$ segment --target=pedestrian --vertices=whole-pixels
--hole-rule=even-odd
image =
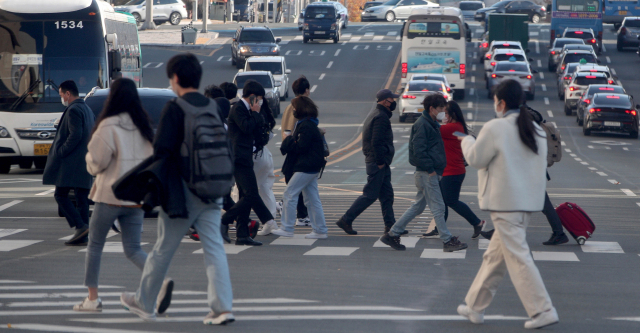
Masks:
[[[226,97],[225,91],[221,88],[215,85],[211,85],[206,87],[204,93],[205,97],[210,98],[215,100],[219,108],[219,112],[221,117],[225,124],[227,124],[227,120],[230,110],[231,105],[229,101]]]
[[[526,231],[532,212],[541,211],[544,205],[545,175],[547,164],[547,149],[545,133],[533,120],[523,103],[523,91],[521,86],[516,80],[505,80],[498,85],[494,91],[494,106],[497,118],[486,123],[480,132],[477,140],[471,136],[461,138],[463,152],[468,164],[478,169],[479,199],[480,208],[489,211],[496,230],[484,255],[482,264],[465,298],[465,304],[458,306],[458,313],[477,325],[484,322],[484,311],[492,301],[500,282],[508,272],[522,303],[531,319],[525,322],[524,327],[528,329],[541,328],[558,322],[558,317],[531,254],[526,239]]]
[[[285,110],[282,116],[281,124],[282,134],[282,140],[284,141],[287,136],[291,134],[295,125],[300,120],[295,118],[293,111],[293,106],[290,104]],[[297,217],[296,226],[308,226],[311,222],[309,217],[307,208],[304,202],[303,193],[301,192],[298,199],[297,210]],[[310,84],[307,78],[303,76],[294,81],[292,85],[292,90],[296,97],[301,96],[310,97]],[[288,183],[289,179],[285,174],[285,183]]]
[[[443,198],[445,205],[444,217],[445,223],[448,219],[449,207],[465,219],[473,226],[474,232],[471,238],[476,239],[479,237],[485,222],[480,220],[467,205],[467,204],[459,200],[460,192],[466,173],[465,163],[461,148],[460,142],[454,134],[457,132],[469,134],[467,126],[461,109],[457,102],[449,101],[445,109],[445,114],[440,131],[443,140],[446,157],[446,165],[440,183]],[[425,234],[425,237],[439,237],[437,226],[432,232]]]
[[[467,244],[459,241],[458,237],[452,236],[445,223],[445,212],[446,208],[440,184],[440,180],[447,165],[447,161],[443,139],[440,133],[440,126],[437,121],[445,118],[446,99],[440,94],[434,93],[426,96],[422,103],[424,110],[422,114],[416,121],[412,127],[409,142],[409,163],[416,167],[415,176],[415,182],[417,189],[416,199],[393,227],[380,238],[382,242],[397,250],[406,250],[405,246],[401,244],[400,237],[406,230],[406,226],[417,216],[421,214],[428,205],[438,228],[439,236],[443,243],[443,252],[452,252],[467,249]]]
[[[87,147],[94,124],[95,116],[93,112],[79,95],[78,88],[73,80],[63,81],[59,86],[59,93],[62,104],[66,107],[60,119],[56,134],[49,153],[43,175],[43,185],[55,185],[54,196],[60,210],[71,228],[75,228],[75,232],[71,239],[66,241],[64,245],[86,245],[88,241],[89,225],[89,204],[88,197],[92,182],[92,176],[88,173],[85,158]],[[74,191],[76,206],[69,198],[69,192]]]
[[[237,87],[234,83],[230,82],[223,82],[219,87],[224,91],[225,95],[225,97],[229,100],[232,105],[239,101],[239,99],[237,95],[238,88]]]
[[[263,98],[265,94],[264,89],[257,81],[249,80],[243,86],[243,95],[239,102],[232,106],[228,120],[229,132],[232,148],[234,152],[234,177],[241,197],[222,217],[222,235],[228,239],[228,226],[237,220],[236,245],[244,245],[261,246],[261,242],[255,241],[250,235],[249,222],[239,217],[249,216],[251,208],[256,213],[263,225],[271,222],[275,223],[273,216],[260,197],[256,176],[253,169],[253,146],[256,129],[264,125],[265,118],[260,114],[261,106],[264,102]]]
[[[156,303],[158,298],[162,299],[162,287],[173,256],[187,230],[193,225],[198,230],[204,253],[205,268],[208,280],[208,302],[211,312],[203,320],[203,324],[226,324],[235,320],[232,312],[232,290],[226,254],[219,231],[222,199],[218,197],[215,201],[203,200],[188,188],[186,184],[193,170],[178,161],[184,160],[180,150],[184,146],[186,111],[182,108],[189,108],[190,114],[217,113],[217,104],[197,92],[203,72],[198,60],[194,55],[187,53],[173,56],[167,64],[167,73],[172,89],[178,97],[168,102],[162,112],[153,145],[153,158],[157,161],[164,160],[171,169],[167,176],[180,178],[181,187],[168,190],[169,200],[174,201],[184,192],[184,202],[188,216],[171,218],[162,208],[158,218],[158,239],[145,264],[139,287],[136,293],[123,293],[120,300],[124,308],[136,314],[146,321],[156,320],[156,310],[160,315],[170,304],[172,288],[165,291],[169,300],[167,304]]]
[[[353,221],[365,210],[378,199],[381,205],[386,234],[394,224],[395,220],[393,209],[394,195],[391,179],[391,172],[390,165],[393,160],[395,149],[393,145],[393,134],[390,119],[397,103],[394,99],[400,98],[398,94],[394,94],[388,89],[382,89],[376,94],[377,102],[375,107],[366,118],[363,126],[362,141],[362,148],[365,158],[367,176],[367,183],[363,189],[363,194],[359,196],[343,216],[335,224],[350,235],[356,235],[357,231],[353,230],[352,225]]]
[[[135,84],[132,80],[124,78],[113,82],[105,105],[97,119],[89,142],[86,163],[89,173],[96,177],[88,197],[96,203],[89,225],[89,242],[86,255],[85,280],[89,296],[72,308],[76,311],[102,312],[102,304],[98,294],[98,281],[102,253],[109,230],[116,219],[120,222],[123,248],[127,258],[142,271],[147,255],[141,248],[140,243],[144,213],[139,204],[117,200],[111,186],[129,171],[153,153],[152,143],[154,134],[147,112],[143,108]],[[172,288],[172,282],[167,282],[167,287]]]
[[[311,220],[313,231],[304,237],[310,239],[326,239],[328,231],[319,194],[317,181],[321,171],[326,164],[324,151],[323,136],[318,127],[318,108],[308,96],[298,96],[291,101],[295,118],[299,119],[292,134],[286,137],[280,149],[282,154],[287,156],[281,171],[290,179],[283,193],[284,199],[282,221],[282,228],[273,231],[272,233],[279,236],[290,237],[294,236],[295,213],[300,193],[304,193],[304,197],[313,217]]]

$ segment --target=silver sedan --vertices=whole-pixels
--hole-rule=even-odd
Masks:
[[[512,79],[520,83],[525,93],[528,100],[533,100],[535,96],[535,79],[534,75],[538,71],[532,70],[527,62],[517,61],[500,61],[495,65],[494,69],[487,79],[488,98],[493,98],[492,89],[504,80]]]

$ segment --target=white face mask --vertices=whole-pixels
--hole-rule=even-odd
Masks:
[[[63,106],[68,107],[69,103],[65,101],[63,97],[61,97],[61,104],[62,102]]]
[[[265,99],[262,99],[258,101],[258,105],[261,107],[262,107],[264,100]]]
[[[437,120],[441,121],[445,119],[445,115],[446,115],[444,111],[443,112],[439,112],[436,117],[437,119]]]

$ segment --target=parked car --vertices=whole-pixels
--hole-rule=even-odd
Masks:
[[[280,48],[277,44],[281,42],[281,38],[275,38],[271,30],[267,27],[244,27],[242,26],[237,29],[231,44],[231,51],[232,65],[234,65],[238,68],[243,68],[246,60],[247,59],[252,56],[276,56],[280,55]]]
[[[487,79],[488,98],[493,99],[493,88],[503,81],[505,80],[512,79],[520,83],[525,93],[528,100],[533,100],[535,97],[535,75],[537,71],[531,69],[528,62],[522,61],[508,60],[510,61],[500,61],[495,65],[495,69]]]
[[[153,19],[155,23],[160,24],[167,22],[169,22],[173,25],[178,25],[182,19],[188,17],[186,6],[181,0],[154,0],[153,9]],[[117,6],[113,9],[117,11],[129,13],[135,18],[137,22],[142,22],[146,20],[146,1],[142,0],[133,0],[122,6]]]
[[[640,17],[625,17],[620,27],[617,32],[617,50],[622,52],[625,47],[640,47]]]
[[[385,20],[389,22],[393,22],[398,19],[407,19],[411,14],[412,10],[423,6],[432,7],[438,7],[439,4],[425,0],[399,0],[401,1],[391,0],[380,6],[371,7],[365,11],[365,19],[374,20]]]
[[[366,18],[366,10],[372,7],[383,5],[385,3],[382,1],[368,1],[359,9],[362,11],[361,16],[361,21],[364,22],[370,21],[370,19]]]
[[[467,20],[472,21],[474,18],[475,12],[479,9],[481,9],[485,7],[485,6],[483,1],[462,1],[458,4],[458,8],[462,11],[462,14],[466,22]]]
[[[567,38],[579,38],[584,40],[585,44],[592,45],[598,54],[602,52],[601,46],[596,38],[595,34],[591,28],[579,28],[569,27],[564,30],[562,37]]]
[[[565,68],[567,63],[571,63],[575,62],[580,63],[600,63],[597,57],[597,55],[592,52],[583,50],[575,50],[577,51],[566,52],[562,57],[558,64],[558,67],[556,71],[556,75],[561,75]]]
[[[427,80],[420,79],[416,80],[412,80],[407,83],[399,100],[399,122],[405,122],[409,116],[411,118],[416,118],[420,116],[424,110],[422,102],[427,95],[437,93],[442,94],[449,102],[453,99],[452,94],[447,94],[444,82],[437,80]]]
[[[274,118],[277,118],[280,113],[280,94],[281,84],[277,83],[270,71],[246,71],[248,72],[241,71],[234,76],[233,82],[238,88],[237,98],[241,98],[244,85],[248,80],[254,80],[261,84],[265,91],[265,98],[269,105],[273,114]]]
[[[632,139],[638,139],[638,117],[637,113],[640,105],[635,105],[631,96],[625,94],[595,93],[587,109],[589,111],[584,113],[583,129],[583,134],[588,137],[592,131],[617,132],[628,133]]]
[[[576,44],[585,45],[584,40],[576,38],[556,38],[551,46],[550,45],[549,51],[548,64],[548,68],[550,72],[555,72],[557,68],[557,65],[560,59],[560,54],[564,46],[570,44]]]
[[[571,81],[565,90],[564,99],[564,110],[566,115],[571,116],[577,107],[577,104],[582,95],[586,90],[589,85],[596,84],[608,84],[608,77],[603,73],[580,72],[582,73],[575,72],[572,77]]]
[[[289,97],[288,93],[289,87],[289,75],[292,71],[287,68],[286,61],[284,56],[261,56],[257,57],[251,57],[246,61],[244,71],[270,71],[275,81],[280,84],[280,99],[284,100]]]
[[[577,115],[576,120],[579,126],[582,126],[585,118],[585,112],[587,112],[586,108],[591,104],[591,101],[596,93],[615,94],[626,94],[625,90],[622,86],[616,85],[589,85],[578,102],[577,106],[576,115]]]

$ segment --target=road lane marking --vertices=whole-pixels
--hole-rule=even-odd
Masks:
[[[28,230],[29,229],[0,229],[0,238],[15,234]]]
[[[311,89],[310,88],[310,92],[314,92],[316,90],[317,86],[318,85],[313,85]]]
[[[471,78],[471,82],[474,83],[475,83],[475,76],[472,76]]]
[[[476,71],[476,64],[473,64],[472,67],[472,71]]]
[[[322,73],[319,78],[319,80],[323,80],[324,76],[325,78],[325,73]]]
[[[374,32],[367,32],[363,35],[366,37],[370,37],[374,36]]]
[[[620,184],[614,179],[608,179],[608,183],[609,182],[613,184]]]
[[[618,75],[617,74],[614,68],[612,68],[610,69],[612,74],[614,75]]]
[[[330,61],[327,66],[326,68],[328,68],[328,69],[332,67],[333,63],[333,61]]]
[[[161,62],[158,63],[154,62],[150,62],[148,63],[142,67],[144,68],[148,68],[155,64],[156,65],[151,68],[158,68],[160,67],[165,63]]]
[[[299,56],[301,55],[303,51],[301,50],[289,50],[284,54],[287,55],[292,55]],[[295,54],[293,54],[293,52],[298,52]]]
[[[400,41],[401,40],[401,36],[397,36],[396,39],[396,41]]]
[[[39,196],[43,196],[48,195],[55,192],[55,187],[54,189],[50,189],[46,191],[36,194],[34,195]]]
[[[364,45],[364,47],[361,45],[355,45],[353,49],[354,50],[361,50],[359,49],[367,50],[369,49],[369,45]]]
[[[636,196],[636,194],[632,191],[629,189],[622,189],[620,190],[628,196]]]
[[[376,36],[372,39],[375,41],[380,41],[384,39],[384,36]]]
[[[297,234],[292,237],[279,237],[269,244],[272,245],[280,245],[303,246],[311,246],[318,240],[316,239],[309,239],[303,238],[306,236],[301,234]]]
[[[540,78],[543,79],[544,79],[544,73],[543,72],[539,72]]]
[[[540,50],[539,43],[538,41],[534,41],[535,46],[535,50],[537,54],[540,54]]]
[[[542,65],[541,60],[537,60],[537,63],[538,67],[542,67]]]
[[[57,290],[80,289],[85,289],[86,287],[79,285],[27,285],[23,286],[0,286],[0,290],[12,291],[19,290],[43,290],[50,289]],[[104,288],[111,289],[121,289],[125,287],[120,286],[113,286],[109,285]]]
[[[579,158],[575,158],[573,159],[579,162],[580,162],[583,160]]]
[[[218,62],[222,60],[224,57],[225,56],[220,56],[217,60]]]
[[[201,65],[206,61],[200,61],[200,65]]]
[[[303,40],[303,37],[299,35],[295,37],[294,37],[293,41],[296,41]]]
[[[636,205],[640,206],[640,202],[639,202],[635,204],[638,204]]]
[[[477,52],[473,52],[473,57],[474,59],[477,58]],[[474,69],[472,70],[475,70],[475,63],[473,66]]]
[[[352,34],[350,33],[344,33],[346,34],[342,34],[342,36],[344,39],[351,38],[352,36]]]
[[[551,110],[547,110],[548,116],[550,117],[554,117],[553,112]]]
[[[248,298],[246,299],[233,299],[233,304],[285,304],[308,303],[318,303],[320,301],[299,299],[281,298]],[[78,302],[76,301],[41,301],[37,302],[16,302],[6,303],[5,306],[12,308],[37,307],[49,307],[72,306]],[[171,304],[208,304],[208,300],[204,299],[186,299],[182,300],[172,300]],[[101,304],[110,306],[117,305],[121,305],[120,300],[105,301]]]
[[[470,88],[470,92],[469,93],[470,95],[474,95],[474,88]]]
[[[602,52],[606,52],[606,48],[604,44],[602,44]]]
[[[549,99],[546,97],[544,97],[544,101],[545,105],[549,105]]]
[[[609,56],[604,57],[606,58],[607,63],[609,63],[610,65],[611,61]]]
[[[124,253],[124,249],[122,243],[123,242],[105,242],[104,244],[103,253]],[[141,242],[140,245],[142,246],[150,244],[147,242]],[[87,248],[86,248],[79,251],[77,252],[87,252]]]
[[[566,142],[564,141],[562,141],[561,144],[561,146],[566,146]]]
[[[571,153],[571,150],[569,149],[565,149],[565,151]]]
[[[621,148],[626,151],[630,150],[626,147]]]
[[[608,242],[592,241],[587,241],[584,245],[580,245],[583,252],[594,253],[625,253],[621,247],[618,242]]]
[[[347,44],[349,42],[345,41],[344,42],[343,41],[341,45],[343,45],[343,46]]]
[[[471,101],[469,101],[467,105],[467,108],[473,108],[473,102]]]
[[[390,31],[386,34],[389,36],[395,36],[397,35],[397,31]]]
[[[542,90],[546,92],[547,90],[546,84],[542,83],[544,84],[541,84]]]
[[[530,33],[529,31],[529,36],[539,36],[539,32],[531,31]]]
[[[567,261],[578,262],[579,260],[574,252],[561,252],[539,251],[532,251],[532,256],[535,261]]]
[[[598,169],[594,167],[589,167],[589,169],[593,171],[597,171]]]
[[[0,207],[0,211],[2,211],[20,203],[24,201],[22,200],[15,200],[1,206]]]
[[[358,247],[317,247],[303,254],[305,255],[312,256],[348,256],[360,248]]]
[[[468,112],[467,114],[467,118],[468,120],[472,120],[473,118],[473,114],[472,112]]]
[[[572,157],[577,157],[577,155],[572,153],[572,154],[569,155]]]
[[[466,250],[464,250],[453,252],[444,252],[440,249],[424,249],[420,257],[424,259],[465,259],[466,255]]]
[[[579,162],[583,165],[589,165],[589,163],[587,162]]]
[[[0,252],[7,252],[25,247],[41,242],[43,241],[41,240],[0,240]],[[14,295],[16,294],[11,294]]]
[[[322,56],[324,55],[326,51],[322,50],[320,54],[318,55],[316,55],[314,50],[313,50],[311,51],[310,52],[310,56]]]
[[[239,246],[232,244],[223,244],[225,252],[225,254],[229,255],[234,254],[238,254],[241,252],[250,248],[250,246]],[[200,249],[195,251],[194,250],[193,254],[204,254],[203,249]]]
[[[86,327],[72,326],[54,325],[42,324],[24,323],[19,324],[10,324],[10,328],[14,329],[34,331],[51,332],[83,333],[156,333],[154,332],[161,333],[158,331],[151,331],[129,330],[119,328],[117,329],[98,328]]]
[[[71,298],[86,297],[88,291],[84,290],[85,291],[77,292],[53,293],[0,293],[0,299],[30,299],[39,298],[48,299]],[[207,291],[178,291],[174,290],[172,294],[175,295],[183,295],[187,296],[202,295],[207,295]],[[110,292],[100,293],[100,298],[111,297],[120,297],[123,291],[118,291],[116,292]],[[81,288],[83,289],[87,287]]]
[[[339,49],[335,52],[334,56],[338,56],[341,51],[341,49]]]

